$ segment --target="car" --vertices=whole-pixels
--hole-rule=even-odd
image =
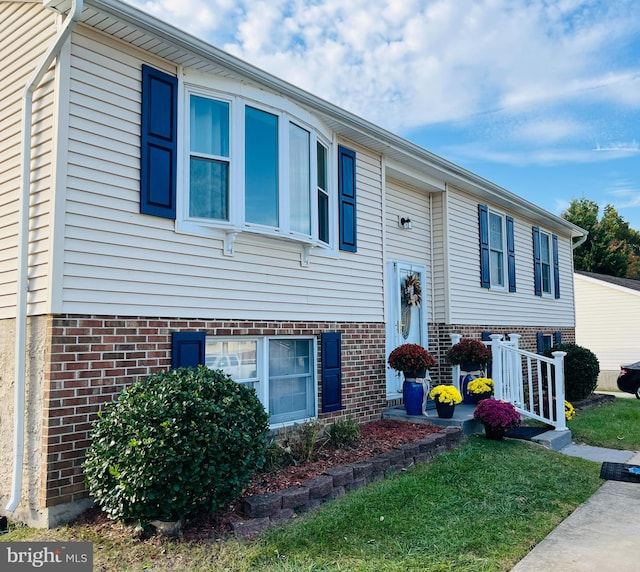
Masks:
[[[617,381],[617,385],[621,392],[634,394],[640,400],[640,362],[636,362],[629,365],[622,365],[620,371]]]

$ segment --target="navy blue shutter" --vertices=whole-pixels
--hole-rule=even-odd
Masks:
[[[355,171],[356,163],[356,155],[354,151],[341,146],[338,147],[338,174],[339,208],[339,227],[340,225],[339,249],[352,252],[357,252],[356,195],[356,178]]]
[[[177,112],[177,95],[178,83],[177,78],[143,64],[142,69],[141,147],[140,198],[140,213],[172,219],[176,218]]]
[[[556,331],[554,334],[554,345],[558,345],[562,343],[562,332],[560,331]]]
[[[172,332],[172,351],[171,355],[172,363],[172,369],[183,367],[194,367],[205,364],[205,346],[206,332]]]
[[[490,288],[489,248],[488,208],[486,205],[478,205],[479,229],[480,255],[480,275],[481,287],[486,288]]]
[[[516,277],[515,254],[514,229],[514,219],[507,215],[506,223],[507,252],[508,256],[507,260],[508,264],[508,286],[509,292],[516,292]]]
[[[321,335],[321,356],[322,366],[321,370],[322,388],[322,413],[330,412],[342,409],[341,393],[342,383],[341,360],[341,332],[328,332]]]
[[[533,241],[534,274],[534,290],[536,296],[542,296],[542,275],[541,268],[540,245],[540,232],[538,227],[532,227]]]
[[[537,351],[538,355],[543,353],[545,348],[544,345],[544,336],[543,332],[537,332],[536,336],[537,346]]]
[[[560,283],[559,266],[558,243],[558,239],[557,235],[552,235],[553,261],[554,283],[554,293],[555,299],[560,299]]]

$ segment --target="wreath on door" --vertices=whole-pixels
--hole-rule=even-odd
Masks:
[[[420,277],[416,274],[412,273],[407,276],[403,289],[403,301],[407,306],[416,307],[420,307],[422,295]]]
[[[411,327],[411,311],[413,307],[420,307],[422,295],[420,277],[414,273],[409,273],[402,287],[401,308],[402,335],[404,339],[408,339]]]

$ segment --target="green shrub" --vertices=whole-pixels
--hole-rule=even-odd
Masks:
[[[330,444],[337,448],[345,448],[353,446],[360,439],[360,426],[355,420],[348,418],[343,420],[339,420],[327,427],[326,430]]]
[[[215,510],[236,498],[250,480],[252,473],[263,465],[267,446],[268,416],[252,388],[236,383],[222,372],[201,366],[197,369],[187,368],[158,372],[124,390],[117,401],[107,406],[94,425],[85,465],[89,491],[108,516],[115,519],[176,520],[203,509]]]
[[[564,359],[565,389],[565,399],[571,402],[586,399],[596,388],[600,369],[598,360],[594,353],[588,349],[573,343],[562,343],[555,345],[549,349],[545,350],[544,355],[548,357],[552,357],[552,352],[558,351],[562,351],[567,353]]]

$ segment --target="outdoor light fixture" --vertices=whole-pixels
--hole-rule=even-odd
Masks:
[[[403,229],[408,230],[412,229],[412,223],[411,219],[402,217],[400,220],[400,225]]]

